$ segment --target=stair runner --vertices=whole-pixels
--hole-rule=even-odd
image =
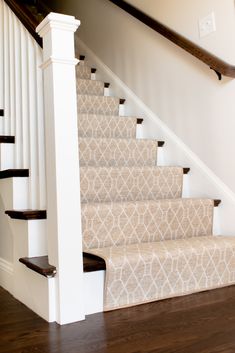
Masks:
[[[119,98],[104,96],[104,82],[91,80],[91,68],[82,60],[77,68],[79,149],[81,172],[81,186],[83,245],[84,252],[98,256],[104,259],[106,263],[104,310],[110,310],[149,302],[157,300],[230,285],[235,283],[235,237],[213,236],[213,213],[214,201],[209,199],[182,199],[183,167],[157,167],[157,157],[158,143],[154,140],[136,139],[136,124],[138,117],[119,117]]]

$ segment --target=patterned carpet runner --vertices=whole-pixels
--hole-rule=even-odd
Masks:
[[[136,126],[138,117],[119,117],[119,98],[105,96],[104,82],[91,80],[91,68],[82,61],[77,68],[79,155],[80,160],[83,242],[84,251],[101,257],[106,261],[104,311],[130,306],[233,284],[235,283],[235,238],[213,236],[213,215],[214,201],[207,199],[182,199],[183,167],[157,167],[158,142],[154,140],[136,139]]]

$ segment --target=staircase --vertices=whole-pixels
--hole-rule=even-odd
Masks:
[[[110,310],[234,284],[235,280],[234,263],[235,239],[231,237],[213,236],[213,209],[219,205],[220,200],[198,199],[182,199],[183,176],[189,172],[189,168],[175,166],[169,167],[157,166],[157,154],[159,148],[164,148],[164,141],[136,139],[136,126],[144,121],[141,117],[120,116],[119,111],[125,100],[107,95],[109,84],[94,79],[95,70],[86,65],[85,57],[81,56],[77,71],[78,114],[80,171],[84,260],[84,272],[92,272],[106,270],[104,298],[104,310]],[[52,276],[56,270],[51,266],[36,266],[41,259],[20,259],[24,264],[45,276]]]
[[[83,251],[83,265],[85,288],[86,314],[117,309],[163,299],[235,284],[234,262],[235,258],[235,237],[213,236],[213,219],[214,207],[219,206],[221,200],[182,198],[184,176],[191,171],[185,166],[157,166],[159,149],[164,149],[164,141],[137,138],[136,130],[143,122],[143,118],[138,116],[124,116],[125,99],[109,95],[109,83],[96,80],[96,69],[91,67],[86,63],[85,56],[81,54],[79,64],[76,69],[77,83],[77,98],[80,174],[80,186]],[[49,264],[48,255],[58,239],[48,245],[47,218],[48,208],[21,207],[28,202],[14,201],[14,197],[26,190],[25,181],[32,176],[32,168],[10,168],[6,159],[7,153],[2,153],[0,179],[14,180],[5,192],[13,195],[13,200],[5,213],[14,220],[15,252],[15,275],[21,274],[15,284],[21,292],[21,276],[26,278],[32,288],[28,296],[32,299],[34,294],[48,303],[49,316],[38,309],[36,300],[30,307],[48,320],[55,320],[56,285],[53,278],[61,268],[56,268],[56,255],[53,259],[53,266]],[[18,137],[16,131],[16,136],[0,136],[0,144],[8,147],[11,154],[11,149]],[[16,296],[23,301],[26,290]],[[71,230],[79,237],[79,228]],[[68,278],[72,273],[65,272],[63,277]],[[21,183],[15,183],[15,178],[21,179]],[[22,245],[22,234],[26,234]],[[17,224],[18,220],[27,222]],[[64,260],[65,269],[69,267]],[[59,198],[62,204],[65,199]],[[1,117],[4,111],[0,110]]]

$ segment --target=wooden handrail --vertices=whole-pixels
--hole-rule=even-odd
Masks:
[[[22,1],[12,0],[4,0],[5,2],[15,14],[33,37],[34,37],[38,44],[42,47],[42,40],[36,32],[36,28],[38,25],[40,21],[35,17],[37,16],[34,17],[29,9]]]
[[[235,66],[232,65],[226,62],[209,52],[173,30],[159,22],[135,7],[123,0],[108,0],[110,1],[146,25],[166,38],[189,53],[203,62],[216,72],[220,80],[222,75],[227,76],[235,79]]]

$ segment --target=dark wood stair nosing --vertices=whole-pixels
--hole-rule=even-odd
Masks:
[[[4,170],[0,171],[0,179],[3,179],[17,177],[29,177],[29,169],[6,169],[8,170]]]
[[[4,109],[0,109],[0,116],[2,116],[3,118],[4,114]]]
[[[93,272],[97,271],[106,270],[106,265],[105,260],[95,255],[89,253],[83,252],[83,270],[85,273],[88,272]]]
[[[144,119],[142,118],[137,118],[137,124],[140,125],[142,124]]]
[[[92,74],[96,73],[97,69],[95,68],[91,68],[91,72]]]
[[[84,61],[85,59],[85,55],[80,55],[79,58],[80,61]]]
[[[189,173],[190,172],[190,168],[186,168],[188,167],[184,168],[183,169],[183,174],[185,174],[185,175]]]
[[[13,219],[24,220],[39,220],[46,219],[47,213],[46,215],[46,210],[6,210],[5,213],[6,214],[11,218]]]
[[[214,207],[218,207],[221,203],[222,201],[219,199],[215,199],[214,202]]]
[[[122,105],[125,103],[126,99],[120,98],[119,100],[119,104]]]
[[[49,264],[48,260],[48,256],[39,256],[41,257],[37,257],[27,258],[29,257],[20,258],[19,261],[30,269],[48,278],[53,277],[55,276],[56,272],[56,267],[53,266]],[[101,258],[95,255],[83,252],[83,272],[85,273],[90,272],[94,272],[104,270],[106,270],[106,265],[105,261]]]
[[[158,141],[158,147],[163,147],[165,143],[165,141]]]
[[[105,81],[104,86],[105,88],[109,88],[110,87],[110,83],[106,82]]]
[[[15,136],[4,135],[0,135],[0,143],[15,143]]]
[[[41,257],[37,257],[27,258],[29,257],[20,258],[19,261],[20,262],[35,272],[36,272],[45,277],[50,278],[54,277],[56,274],[56,267],[49,264],[48,261],[48,256],[39,256]]]

